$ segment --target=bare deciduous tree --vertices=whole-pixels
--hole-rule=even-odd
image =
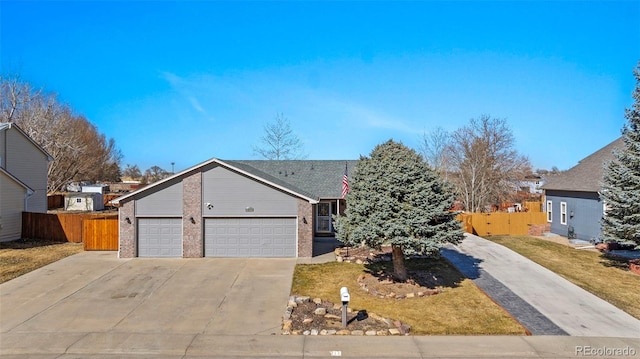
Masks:
[[[83,116],[75,115],[69,106],[60,103],[54,94],[44,94],[42,90],[35,90],[27,83],[21,82],[18,77],[0,77],[0,89],[1,93],[0,108],[0,122],[14,122],[55,159],[48,166],[48,192],[53,192],[61,190],[72,181],[98,181],[117,180],[119,176],[119,165],[122,155],[116,147],[113,139],[107,140],[104,135],[99,133],[96,127]]]
[[[448,180],[449,167],[448,163],[449,159],[447,155],[447,149],[449,145],[450,135],[448,132],[441,127],[437,127],[432,132],[424,132],[420,140],[419,146],[418,148],[426,163],[430,165],[444,180]]]
[[[307,156],[303,153],[304,146],[301,140],[295,134],[291,128],[289,120],[285,118],[283,114],[278,114],[273,122],[266,124],[264,127],[265,134],[260,139],[260,145],[252,147],[254,154],[269,160],[303,159]]]
[[[448,149],[452,168],[455,174],[451,179],[466,210],[474,212],[482,212],[492,205],[497,205],[506,200],[513,194],[518,183],[523,180],[525,174],[531,172],[531,168],[528,158],[521,155],[514,149],[514,137],[505,119],[497,119],[484,115],[477,119],[472,119],[468,125],[453,132]]]
[[[144,184],[148,184],[156,182],[165,178],[166,178],[171,175],[171,173],[158,166],[153,166],[148,169],[145,172],[142,178],[142,183]]]

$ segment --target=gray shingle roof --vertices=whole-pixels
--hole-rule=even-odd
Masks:
[[[624,143],[621,137],[580,161],[577,165],[566,171],[556,175],[546,178],[547,182],[542,188],[546,190],[560,190],[573,191],[596,192],[600,190],[603,177],[605,163],[614,159],[614,151],[624,148]]]
[[[313,198],[340,198],[342,189],[342,180],[346,162],[349,176],[351,179],[358,160],[236,160],[230,161],[224,160],[224,162],[257,176],[258,176],[294,191]]]

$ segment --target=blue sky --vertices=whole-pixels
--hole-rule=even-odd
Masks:
[[[632,104],[633,70],[640,59],[640,1],[549,1],[333,2],[95,1],[5,1],[0,2],[0,72],[18,74],[33,85],[58,94],[59,98],[94,123],[105,136],[114,138],[124,156],[123,164],[138,164],[143,170],[154,165],[178,171],[213,157],[225,159],[256,159],[251,146],[258,144],[264,125],[282,112],[305,145],[309,159],[354,159],[369,153],[375,145],[391,138],[415,148],[422,134],[439,127],[452,131],[484,114],[506,119],[515,136],[517,151],[529,157],[534,168],[569,168],[586,156],[617,138],[625,121],[624,109]]]

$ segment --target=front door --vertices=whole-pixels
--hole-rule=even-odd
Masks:
[[[332,222],[332,218],[331,216],[333,212],[333,202],[319,202],[316,207],[316,233],[333,233]]]

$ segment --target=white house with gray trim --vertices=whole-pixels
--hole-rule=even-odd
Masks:
[[[346,165],[352,172],[357,161],[228,161],[212,159],[112,201],[119,206],[119,257],[312,257],[313,239],[317,236],[333,236],[332,214],[342,213],[346,204],[341,197],[342,179]]]
[[[614,151],[624,148],[624,143],[621,137],[580,161],[576,166],[559,174],[547,177],[544,187],[545,194],[544,209],[547,215],[547,221],[551,226],[551,232],[563,236],[587,241],[597,240],[601,231],[601,220],[605,211],[605,204],[600,198],[599,194],[603,177],[605,164],[614,159]]]
[[[21,238],[22,218],[22,212],[32,212],[47,213],[47,198],[48,162],[54,159],[15,123],[0,123],[0,241],[7,241]]]

